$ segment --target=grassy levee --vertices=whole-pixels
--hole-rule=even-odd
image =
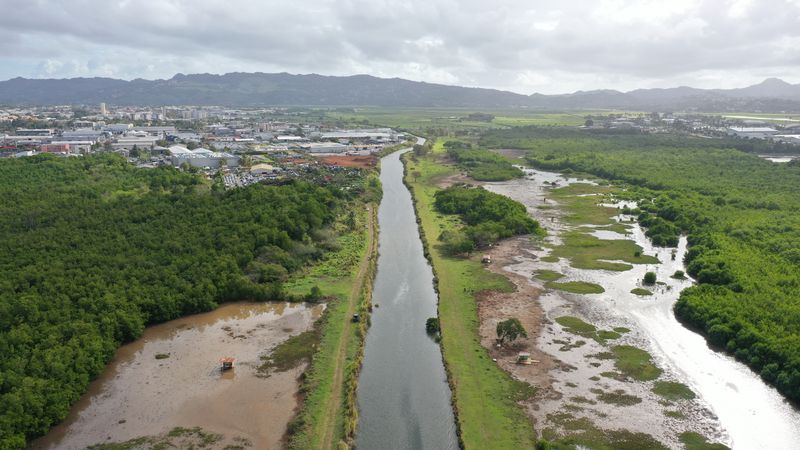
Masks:
[[[536,440],[532,424],[518,403],[520,399],[528,398],[533,392],[529,385],[514,380],[494,363],[480,343],[476,294],[486,289],[509,290],[514,288],[508,279],[484,270],[477,258],[466,259],[445,257],[437,248],[436,239],[442,231],[456,225],[452,217],[446,217],[436,213],[433,208],[436,179],[457,172],[454,168],[437,163],[436,159],[444,152],[439,141],[434,147],[434,152],[416,162],[411,161],[412,154],[403,155],[406,172],[405,183],[411,189],[426,255],[432,263],[439,300],[438,307],[442,338],[442,352],[449,383],[453,393],[453,404],[461,447],[467,449],[519,449],[534,448]],[[416,182],[410,175],[410,165],[421,174]]]
[[[363,355],[364,339],[369,322],[369,307],[377,257],[377,224],[376,217],[377,205],[370,203],[358,215],[357,230],[341,238],[342,249],[328,258],[329,263],[316,266],[305,277],[290,284],[286,289],[290,292],[307,293],[311,286],[317,285],[321,287],[324,294],[336,298],[329,302],[320,325],[320,343],[313,356],[311,364],[305,373],[301,390],[304,397],[301,407],[288,429],[288,447],[294,449],[331,449],[351,446],[357,422],[356,385]],[[363,319],[360,323],[353,323],[350,316],[357,311]]]

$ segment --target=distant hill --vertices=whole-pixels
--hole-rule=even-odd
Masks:
[[[128,81],[104,78],[42,79],[16,78],[0,82],[0,104],[21,105],[84,104],[106,103],[110,105],[217,105],[242,106],[287,105],[326,106],[376,106],[555,109],[601,109],[666,110],[800,112],[800,84],[795,85],[773,78],[756,85],[738,89],[700,89],[685,87],[662,89],[642,89],[626,92],[611,90],[579,91],[571,94],[555,95],[534,94],[529,96],[493,89],[471,88],[411,81],[397,78],[387,79],[364,75],[347,76],[299,75],[284,73],[231,73],[223,75],[201,74],[188,75],[178,74],[167,80],[136,80]]]

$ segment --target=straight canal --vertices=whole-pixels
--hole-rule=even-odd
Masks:
[[[424,255],[410,193],[402,181],[403,167],[400,157],[401,152],[396,152],[381,159],[381,178],[383,195],[378,214],[380,230],[378,268],[374,289],[372,322],[366,340],[365,354],[358,390],[358,402],[360,421],[355,444],[359,450],[381,449],[458,449],[458,443],[454,418],[451,406],[451,392],[448,386],[439,345],[424,332],[426,318],[437,316],[437,296],[433,287],[433,272]]]

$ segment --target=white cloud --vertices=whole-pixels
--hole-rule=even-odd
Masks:
[[[0,0],[0,79],[18,76],[39,77],[108,76],[124,78],[165,78],[177,73],[249,71],[335,74],[369,73],[380,76],[396,76],[425,81],[502,88],[524,93],[537,91],[549,93],[598,88],[628,89],[685,84],[701,87],[730,87],[756,82],[766,76],[778,76],[794,82],[800,81],[800,0],[774,0],[767,5],[745,0],[601,0],[590,2],[499,0],[491,2],[475,0],[296,0],[290,1],[216,0],[38,0]]]

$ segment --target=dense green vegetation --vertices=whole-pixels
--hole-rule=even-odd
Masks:
[[[520,321],[516,318],[509,318],[511,319],[504,320],[498,323],[496,327],[496,333],[500,342],[503,343],[506,341],[511,342],[515,341],[519,337],[527,338],[527,333]]]
[[[571,170],[594,174],[628,187],[627,196],[639,201],[639,210],[630,211],[647,227],[647,233],[658,245],[674,245],[680,233],[687,233],[691,246],[686,259],[688,271],[700,284],[683,291],[676,307],[676,315],[705,334],[711,343],[735,355],[791,399],[800,400],[800,240],[800,167],[775,164],[731,148],[743,142],[729,140],[701,139],[681,136],[599,132],[587,133],[574,129],[520,127],[509,130],[487,132],[481,145],[501,148],[530,149],[528,161],[538,167],[551,170]],[[746,142],[755,146],[768,144]]]
[[[507,159],[501,156],[484,149],[473,148],[471,144],[460,141],[446,141],[443,146],[447,149],[447,155],[454,160],[458,162],[460,167],[465,170],[470,177],[476,180],[483,181],[504,181],[523,176],[522,171],[518,168],[513,166]]]
[[[296,182],[281,186],[257,185],[225,192],[210,188],[202,178],[169,168],[137,170],[115,155],[100,155],[82,158],[55,158],[46,156],[0,161],[0,294],[0,448],[22,448],[28,438],[43,433],[66,415],[71,405],[103,369],[120,343],[139,337],[145,325],[211,309],[222,301],[290,298],[283,286],[288,277],[338,245],[329,225],[363,183],[353,179],[356,189],[348,190]]]
[[[538,223],[529,217],[524,206],[504,196],[490,192],[482,188],[463,185],[455,185],[436,192],[434,206],[439,213],[459,215],[466,224],[462,229],[443,232],[440,238],[447,252],[451,254],[469,253],[474,249],[484,247],[501,239],[524,234],[542,234],[543,232]]]

